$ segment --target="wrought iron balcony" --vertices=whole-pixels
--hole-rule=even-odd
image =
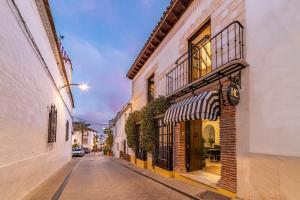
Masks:
[[[166,93],[168,98],[174,98],[185,94],[196,89],[204,86],[216,80],[221,76],[225,76],[235,72],[246,66],[244,60],[244,48],[243,27],[240,22],[234,21],[210,39],[209,36],[204,37],[198,44],[192,46],[187,52],[177,59],[175,63],[176,66],[166,75]]]

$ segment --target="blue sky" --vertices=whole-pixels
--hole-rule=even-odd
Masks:
[[[106,122],[114,116],[130,98],[131,94],[131,81],[126,78],[126,73],[137,55],[162,15],[170,0],[51,0],[50,3],[56,26],[57,34],[64,36],[63,45],[70,56],[73,64],[73,83],[87,82],[90,86],[90,90],[86,92],[82,92],[76,88],[72,89],[75,99],[75,110],[74,115],[90,121],[99,123]],[[94,126],[95,129],[101,130],[102,126]]]

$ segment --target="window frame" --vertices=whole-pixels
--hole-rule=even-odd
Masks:
[[[69,122],[67,119],[66,124],[66,130],[65,141],[69,141],[69,134],[70,130],[69,132],[70,127],[69,129],[70,124],[69,126]]]
[[[209,27],[210,29],[210,35],[209,33],[207,40],[206,38],[205,40],[206,36],[202,36],[204,37],[197,43],[203,42],[204,43],[211,38],[211,32],[212,34],[211,27],[211,21],[209,18],[192,36],[188,39],[188,57],[189,57],[188,61],[189,69],[189,81],[190,83],[204,76],[205,74],[202,74],[202,72],[199,68],[199,77],[196,77],[196,79],[193,75],[194,70],[193,67],[193,58],[192,58],[194,53],[193,52],[194,48],[198,48],[197,45],[193,45],[192,42],[204,31]],[[196,50],[197,53],[200,54],[199,50]],[[206,75],[208,73],[206,68]],[[209,67],[212,68],[212,66]],[[210,70],[211,72],[211,69]]]
[[[160,117],[160,118],[155,119],[155,165],[157,166],[165,169],[171,171],[173,170],[173,140],[174,126],[172,123],[167,125],[165,125],[163,121],[164,117]]]
[[[136,148],[136,153],[135,151],[136,157],[137,158],[141,160],[146,161],[147,159],[147,152],[142,149],[141,140],[141,133],[140,124],[136,124],[135,130],[137,135]]]
[[[48,143],[52,143],[56,142],[57,128],[57,110],[55,106],[56,105],[51,105],[50,108],[49,112],[48,127]]]
[[[153,99],[154,101],[155,95],[155,85],[154,74],[152,74],[152,75],[148,77],[147,82],[147,100],[149,104]],[[152,88],[151,86],[153,86],[153,90]]]

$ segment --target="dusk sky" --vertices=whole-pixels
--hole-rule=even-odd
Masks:
[[[73,64],[73,83],[87,82],[91,88],[88,92],[82,92],[77,88],[73,88],[73,93],[75,100],[75,110],[74,115],[89,121],[100,123],[107,123],[109,119],[113,118],[126,102],[130,101],[131,93],[131,81],[126,78],[126,73],[157,23],[171,0],[51,0],[51,7],[55,22],[57,34],[64,36],[63,45],[70,56]],[[98,125],[93,127],[100,130],[104,127]]]

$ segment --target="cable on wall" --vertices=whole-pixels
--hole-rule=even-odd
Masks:
[[[27,25],[19,9],[19,8],[15,2],[15,0],[7,0],[10,2],[9,4],[11,7],[14,13],[15,13],[14,10],[15,10],[18,16],[16,16],[19,22],[21,22],[23,29],[24,30],[27,37],[28,37],[32,44],[35,51],[38,55],[40,59],[50,78],[55,87],[56,91],[59,95],[70,116],[73,120],[72,113],[68,107],[62,95],[59,90],[59,88],[56,83],[45,60],[42,55]]]

